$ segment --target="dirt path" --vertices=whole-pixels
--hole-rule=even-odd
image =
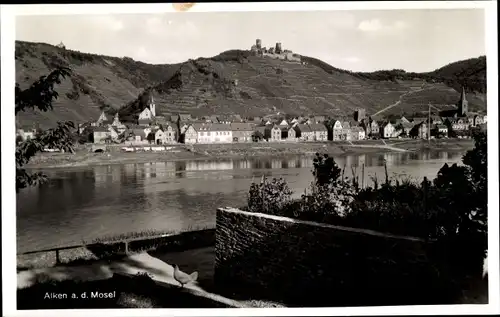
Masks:
[[[405,93],[400,96],[398,101],[377,112],[374,114],[372,114],[372,117],[374,117],[384,112],[401,104],[403,98],[413,93],[420,92],[425,90],[425,82],[420,89],[416,90],[411,90]]]

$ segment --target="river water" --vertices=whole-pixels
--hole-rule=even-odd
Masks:
[[[91,241],[98,237],[152,229],[172,231],[200,227],[215,226],[216,208],[225,206],[240,207],[245,205],[247,192],[252,181],[259,181],[261,177],[283,177],[294,191],[296,196],[300,196],[313,180],[311,174],[313,155],[282,158],[267,158],[160,162],[99,166],[78,168],[54,169],[44,171],[50,178],[48,183],[40,187],[27,188],[17,195],[17,252],[24,252],[59,246],[79,244],[84,240]],[[354,155],[334,158],[340,167],[346,166],[344,175],[351,176],[351,166],[357,166],[357,172],[361,182],[361,165],[365,166],[365,184],[370,184],[371,176],[377,176],[380,181],[384,179],[384,160],[387,164],[389,176],[418,179],[426,177],[433,179],[443,163],[460,163],[463,152],[423,151],[421,152]]]

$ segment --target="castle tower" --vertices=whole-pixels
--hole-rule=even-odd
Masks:
[[[153,118],[154,117],[156,116],[156,112],[154,100],[153,95],[151,95],[150,99],[149,108],[151,112]]]
[[[282,46],[280,42],[277,42],[276,45],[275,50],[275,54],[281,54],[282,52]]]
[[[256,46],[258,50],[259,48],[259,51],[262,47],[262,43],[261,39],[256,39]]]
[[[462,88],[462,92],[460,98],[460,99],[457,105],[458,107],[458,115],[462,117],[466,116],[468,112],[468,102],[466,98],[465,88],[463,86]]]

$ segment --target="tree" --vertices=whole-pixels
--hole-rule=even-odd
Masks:
[[[252,137],[252,141],[254,142],[258,142],[264,139],[264,135],[259,131],[255,131],[254,133],[253,131]]]
[[[17,135],[16,138],[16,145],[17,145],[23,142],[24,139],[23,138],[21,135]]]
[[[155,133],[151,132],[147,135],[147,139],[149,143],[154,143],[155,141]]]
[[[46,180],[46,176],[40,172],[30,174],[23,168],[36,153],[43,151],[44,148],[56,148],[73,153],[71,130],[75,128],[73,122],[69,121],[67,122],[58,122],[56,128],[49,129],[41,133],[34,138],[26,140],[19,144],[16,149],[16,192],[18,193],[20,189],[42,183]],[[22,111],[29,109],[37,109],[44,112],[49,110],[53,110],[53,101],[58,98],[58,93],[54,90],[54,86],[61,83],[61,80],[71,75],[71,69],[64,67],[59,67],[46,76],[42,76],[27,89],[22,90],[17,82],[15,88],[15,115]]]
[[[180,127],[181,122],[180,118],[180,114],[178,114],[177,117],[176,125],[177,131],[177,139],[178,143],[184,143],[182,142],[183,140],[181,130],[181,125]]]

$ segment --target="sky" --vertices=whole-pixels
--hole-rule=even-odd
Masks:
[[[199,57],[210,57],[230,49],[250,49],[257,38],[262,39],[262,45],[268,47],[274,46],[276,42],[281,42],[284,49],[289,49],[296,53],[320,59],[336,67],[356,71],[371,71],[383,69],[401,69],[418,72],[431,71],[452,62],[486,54],[485,41],[485,18],[483,9],[442,9],[424,10],[409,9],[405,10],[367,11],[307,11],[285,12],[198,12],[145,14],[30,16],[16,16],[16,40],[43,42],[56,45],[62,41],[67,48],[84,52],[121,57],[127,56],[143,62],[157,64],[176,63]]]

